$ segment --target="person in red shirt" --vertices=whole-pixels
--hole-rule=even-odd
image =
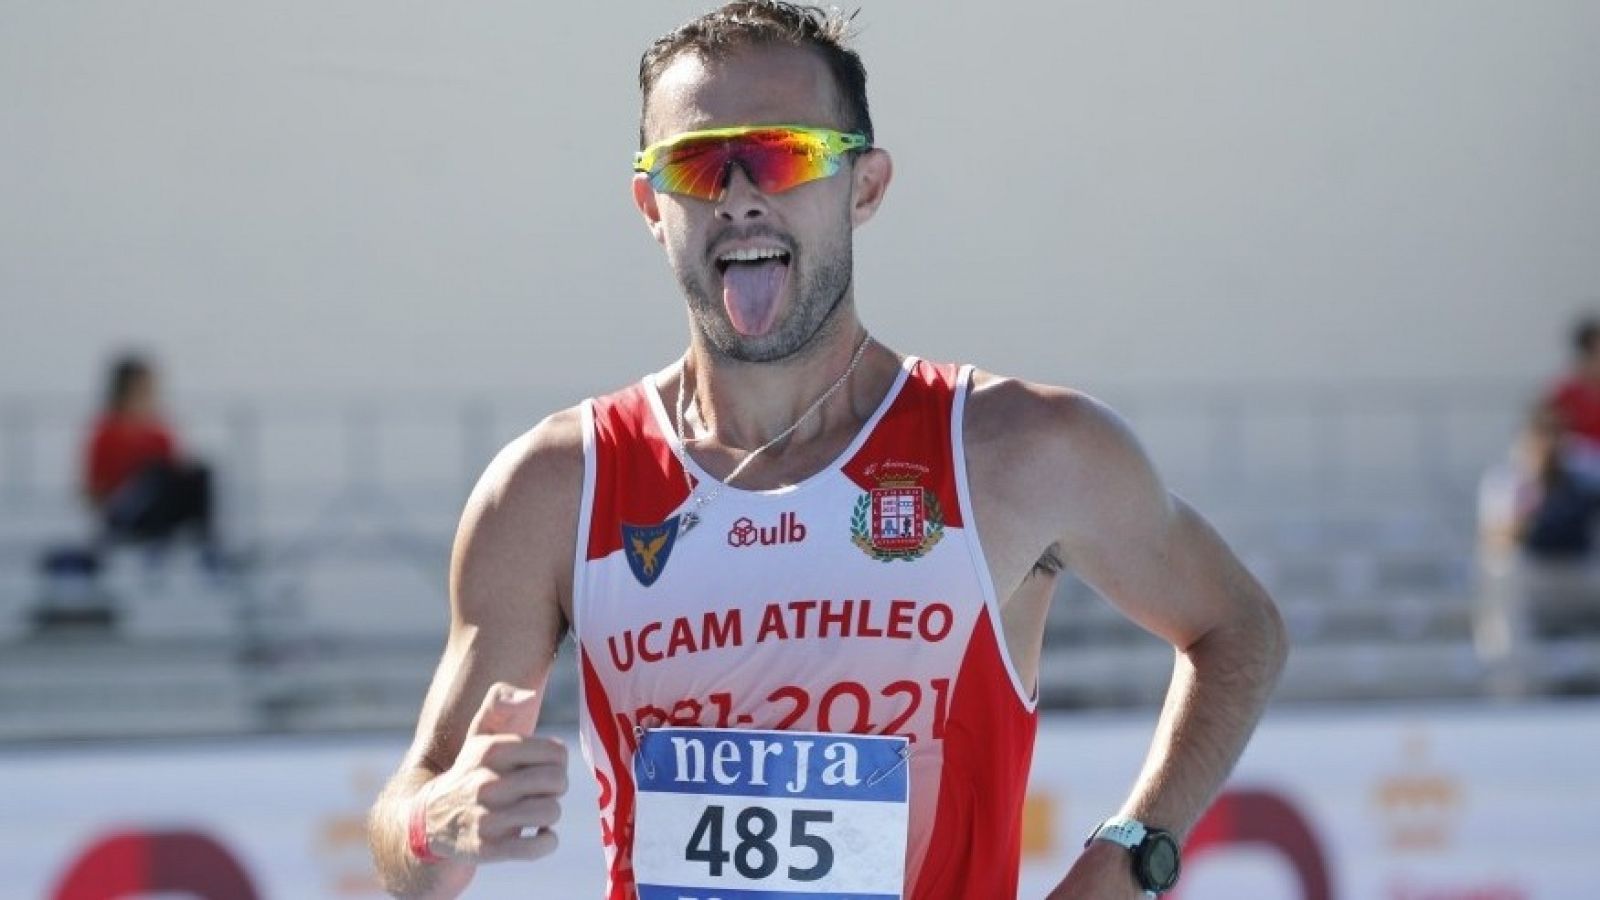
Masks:
[[[84,495],[100,517],[103,542],[165,542],[184,530],[192,533],[206,554],[213,552],[211,473],[206,465],[181,455],[175,438],[161,416],[157,375],[149,361],[134,354],[119,359],[110,370],[104,408],[91,430],[84,456]]]
[[[1586,317],[1578,323],[1573,332],[1574,363],[1568,373],[1551,386],[1541,404],[1557,418],[1563,433],[1563,454],[1569,467],[1584,480],[1600,483],[1600,318]]]
[[[1518,530],[1521,546],[1536,558],[1573,559],[1590,555],[1594,544],[1594,523],[1600,512],[1600,319],[1585,316],[1574,328],[1572,338],[1575,355],[1572,367],[1539,398],[1522,442],[1541,449],[1527,479],[1533,501]]]

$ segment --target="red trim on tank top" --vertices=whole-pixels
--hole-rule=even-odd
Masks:
[[[1010,677],[1002,662],[1002,651],[989,615],[979,614],[962,663],[945,730],[935,824],[909,900],[982,900],[1016,896],[1020,863],[1022,814],[1037,726],[1037,714],[1019,707]]]
[[[580,648],[580,664],[583,681],[583,696],[590,722],[611,769],[614,797],[609,821],[602,821],[602,837],[615,844],[608,880],[611,888],[606,900],[633,900],[636,893],[632,862],[635,792],[630,762],[631,752],[625,752],[625,737],[621,734],[603,685],[586,652]]]
[[[961,528],[963,515],[956,485],[956,468],[951,449],[952,406],[959,366],[917,360],[900,393],[857,452],[841,468],[842,473],[864,491],[879,487],[879,476],[886,463],[909,463],[927,468],[927,476],[917,481],[921,486],[932,489],[938,498],[946,527]]]
[[[670,443],[656,425],[643,384],[636,384],[593,401],[595,473],[586,559],[591,561],[608,556],[622,548],[621,524],[652,525],[663,521],[684,502],[689,493],[683,469]]]

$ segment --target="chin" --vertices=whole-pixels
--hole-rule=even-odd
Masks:
[[[764,335],[754,336],[743,335],[733,328],[731,324],[725,322],[724,340],[713,339],[712,343],[721,355],[737,361],[751,363],[768,363],[781,361],[794,355],[802,348],[797,346],[786,346],[787,342],[783,341],[780,327]]]

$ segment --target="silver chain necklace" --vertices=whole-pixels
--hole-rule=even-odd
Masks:
[[[685,423],[687,388],[686,366],[687,356],[680,364],[680,382],[675,409],[675,429],[678,442],[677,452],[694,507],[683,514],[680,533],[687,535],[700,521],[699,511],[711,502],[761,454],[790,436],[844,386],[859,363],[872,339],[869,333],[857,348],[848,367],[831,386],[808,407],[794,422],[773,438],[751,452],[724,478],[705,494],[697,492],[688,470],[688,455]]]

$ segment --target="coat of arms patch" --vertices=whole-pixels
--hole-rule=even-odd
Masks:
[[[871,468],[880,483],[859,497],[852,513],[851,542],[869,556],[880,561],[913,560],[924,555],[943,538],[944,518],[936,493],[917,484],[926,467],[888,464]]]

